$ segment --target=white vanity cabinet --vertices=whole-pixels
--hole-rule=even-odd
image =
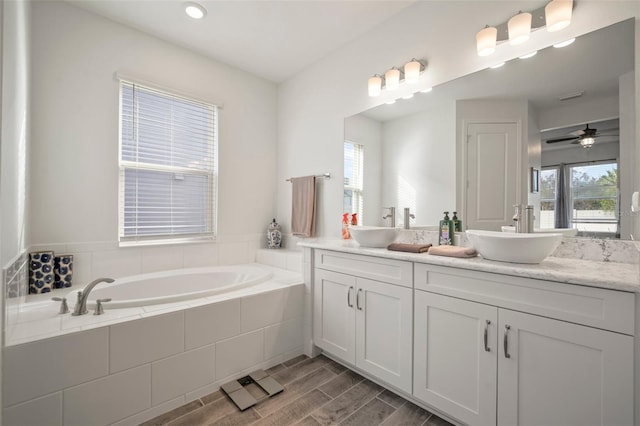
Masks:
[[[314,260],[314,285],[313,334],[315,346],[408,393],[412,390],[412,317],[413,297],[412,284],[413,278],[412,263],[379,258],[316,250]]]
[[[415,274],[414,370],[414,397],[468,424],[479,425],[634,425],[633,407],[634,295],[630,293],[491,274],[416,263]]]

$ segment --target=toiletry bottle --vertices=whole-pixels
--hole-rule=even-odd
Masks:
[[[439,228],[439,245],[453,245],[454,229],[453,223],[450,219],[448,215],[449,211],[445,211],[443,220],[440,221]]]
[[[342,224],[342,238],[345,239],[349,239],[350,237],[349,230],[349,226],[348,213],[344,213],[343,215]]]
[[[353,226],[357,226],[358,224],[357,213],[353,213],[351,219],[351,225]]]
[[[462,232],[462,221],[457,218],[457,212],[455,211],[454,210],[452,219],[454,226],[455,233],[456,232]]]

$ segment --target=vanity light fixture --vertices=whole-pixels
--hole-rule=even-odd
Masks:
[[[530,12],[524,12],[520,11],[506,22],[495,26],[486,26],[476,34],[476,43],[478,56],[487,56],[495,52],[498,42],[503,42],[508,40],[510,45],[518,45],[524,43],[530,38],[530,34],[532,30],[536,30],[546,26],[549,32],[553,32],[558,31],[570,25],[572,12],[574,5],[573,0],[551,0],[547,5]]]
[[[426,88],[420,91],[422,93],[428,93],[432,91],[433,89],[433,87],[430,87]]]
[[[368,79],[368,93],[370,97],[376,97],[380,95],[382,88],[382,77],[378,75],[374,75]]]
[[[497,64],[490,67],[492,69],[497,69],[503,67],[505,64],[505,62],[504,62]]]
[[[391,105],[396,103],[396,100],[395,99],[385,102],[387,105]]]
[[[201,5],[197,3],[193,2],[185,2],[184,5],[185,13],[190,17],[197,20],[201,19],[205,17],[207,12],[205,8]]]
[[[375,97],[380,95],[383,90],[395,90],[399,87],[400,83],[405,82],[409,84],[416,83],[419,81],[420,75],[426,68],[426,61],[413,58],[401,67],[403,68],[394,67],[385,72],[383,76],[376,74],[368,79],[368,93],[370,97]]]
[[[575,41],[575,37],[571,39],[567,40],[553,45],[554,48],[562,48],[570,45]]]
[[[533,51],[533,52],[527,54],[519,57],[519,59],[526,59],[530,58],[534,56],[538,53],[537,51]]]
[[[385,85],[387,90],[396,90],[399,86],[401,74],[400,70],[394,67],[385,73]]]
[[[508,21],[509,45],[518,45],[523,43],[529,40],[530,36],[532,20],[532,15],[529,13],[524,12],[524,13],[520,11],[518,14],[513,17]]]
[[[545,8],[545,13],[547,29],[548,32],[555,32],[565,28],[570,25],[572,16],[573,2],[572,0],[552,0]]]
[[[403,95],[402,99],[410,99],[414,97],[414,94],[412,93],[409,94],[404,96]]]

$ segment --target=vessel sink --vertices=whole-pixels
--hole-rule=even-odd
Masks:
[[[466,234],[472,246],[481,254],[483,258],[493,260],[505,262],[533,264],[539,263],[554,251],[560,243],[563,236],[559,233],[518,233],[502,232],[479,230],[467,230]]]
[[[534,233],[559,233],[567,237],[575,237],[579,231],[575,228],[534,228]],[[502,232],[508,232],[515,233],[515,226],[501,226]]]
[[[394,241],[398,235],[399,229],[397,228],[374,227],[366,226],[349,227],[351,238],[358,242],[361,247],[386,247]]]

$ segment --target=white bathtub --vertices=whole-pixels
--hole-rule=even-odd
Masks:
[[[176,302],[192,299],[205,297],[249,287],[269,280],[273,276],[269,270],[258,267],[244,265],[234,266],[195,268],[166,271],[136,275],[117,279],[112,283],[100,283],[91,291],[87,304],[90,308],[95,307],[95,300],[110,298],[106,309],[139,307],[157,304]],[[76,294],[81,288],[75,288],[67,297],[71,304],[75,303]]]

